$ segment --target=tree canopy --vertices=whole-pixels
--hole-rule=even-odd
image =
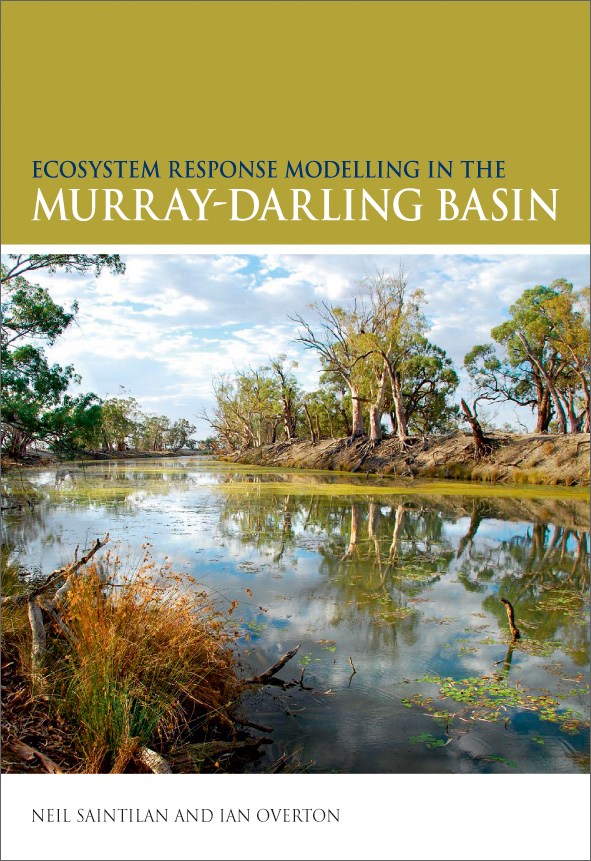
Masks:
[[[74,321],[78,308],[76,302],[68,310],[53,301],[47,289],[31,283],[24,277],[24,273],[44,269],[54,273],[58,269],[81,272],[92,271],[97,275],[105,268],[117,273],[124,272],[124,265],[117,255],[9,255],[9,264],[1,266],[2,294],[1,348],[2,370],[2,447],[11,454],[22,456],[32,440],[45,440],[57,448],[70,445],[76,432],[87,433],[99,417],[98,398],[92,393],[74,396],[67,393],[70,385],[81,380],[71,365],[63,368],[57,364],[50,365],[45,354],[45,347],[53,344]]]
[[[509,310],[510,318],[492,329],[491,336],[504,349],[500,356],[492,344],[477,345],[465,356],[465,366],[477,389],[479,399],[494,401],[511,401],[522,406],[529,406],[537,412],[537,431],[548,432],[553,418],[560,433],[589,431],[589,287],[577,291],[566,279],[557,279],[548,287],[540,285],[525,291]]]

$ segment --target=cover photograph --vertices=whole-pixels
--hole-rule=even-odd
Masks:
[[[173,2],[4,0],[2,4],[2,417],[2,849],[4,859],[499,858],[502,844],[525,859],[589,858],[590,605],[589,4],[584,2],[385,0],[196,0]]]

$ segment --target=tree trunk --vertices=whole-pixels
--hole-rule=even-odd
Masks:
[[[330,412],[326,406],[324,408],[326,413],[329,426],[329,430],[330,436],[333,440],[334,436],[334,431],[332,417]]]
[[[398,437],[401,442],[405,442],[408,437],[407,423],[402,400],[402,394],[399,381],[397,376],[393,371],[389,363],[385,362],[389,374],[391,385],[392,395],[394,406],[394,411],[396,419],[396,432]]]
[[[382,439],[381,419],[383,414],[383,405],[386,383],[386,367],[384,366],[378,382],[378,388],[374,404],[370,405],[370,438],[373,445],[378,444]]]
[[[311,440],[313,444],[316,441],[315,434],[309,410],[307,404],[304,402],[303,406],[309,428]]]
[[[552,380],[544,367],[535,356],[525,336],[518,330],[517,334],[525,348],[529,359],[535,365],[542,376],[550,392],[555,409],[559,425],[560,433],[567,434],[566,416],[559,396]]]
[[[466,419],[472,428],[475,452],[475,457],[478,459],[490,453],[491,447],[486,438],[475,413],[473,414],[470,410],[464,399],[461,399],[461,406]]]
[[[397,426],[397,436],[403,443],[408,437],[408,432],[405,413],[403,408],[401,392],[398,390],[393,392],[393,396]]]
[[[582,422],[581,423],[582,416],[577,417],[574,402],[574,394],[572,390],[569,390],[568,397],[566,400],[570,431],[571,434],[579,433]]]
[[[317,437],[318,440],[320,440],[322,436],[320,426],[318,413],[316,413],[315,416],[315,425]]]
[[[370,427],[370,439],[373,445],[378,443],[382,440],[381,417],[382,413],[375,404],[371,404],[369,409]]]
[[[351,437],[357,437],[364,436],[364,426],[362,410],[362,402],[356,387],[350,384],[351,397],[352,399],[352,420],[353,420]]]
[[[538,411],[536,432],[540,433],[547,433],[552,416],[551,402],[549,390],[546,386],[540,386],[540,390],[538,398]]]

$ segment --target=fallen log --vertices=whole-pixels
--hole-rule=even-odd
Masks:
[[[180,768],[193,767],[206,760],[216,760],[221,756],[236,753],[252,753],[258,749],[261,744],[272,744],[272,739],[266,738],[256,738],[237,741],[216,741],[188,744],[177,750],[172,751],[169,756],[174,765]]]
[[[302,644],[298,644],[295,648],[289,651],[263,673],[243,682],[245,684],[266,684],[282,669],[289,660],[295,656]]]
[[[273,728],[260,724],[246,720],[235,717],[233,717],[233,721],[239,725],[244,726],[258,730],[264,732],[272,732]]]
[[[17,739],[12,739],[5,744],[11,751],[21,758],[27,761],[31,761],[36,757],[38,758],[48,773],[57,774],[63,773],[61,768],[49,757],[32,747]]]
[[[156,774],[173,774],[172,769],[170,765],[160,754],[146,747],[142,747],[137,754],[138,761],[144,765]]]
[[[37,692],[44,690],[45,686],[44,670],[45,666],[46,635],[41,608],[38,605],[35,598],[31,597],[28,602],[28,616],[31,629],[32,638],[31,645],[31,662],[33,690]]]

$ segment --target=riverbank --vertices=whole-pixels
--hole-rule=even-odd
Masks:
[[[221,458],[227,461],[260,466],[339,471],[392,477],[406,480],[418,478],[547,485],[589,486],[589,435],[490,434],[491,451],[486,457],[475,460],[472,435],[458,431],[453,434],[418,440],[402,447],[397,439],[386,439],[373,449],[366,438],[353,441],[346,439],[326,439],[313,443],[309,441],[280,442],[247,450]]]

